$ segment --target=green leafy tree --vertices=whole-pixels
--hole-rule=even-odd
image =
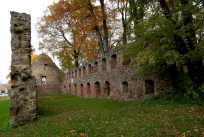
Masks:
[[[147,75],[152,72],[152,70],[158,69],[166,71],[170,76],[172,81],[173,87],[188,97],[197,98],[203,90],[203,62],[202,64],[204,49],[204,42],[203,37],[204,31],[204,24],[203,20],[204,16],[203,12],[204,12],[203,1],[193,0],[169,0],[171,1],[163,0],[153,1],[145,3],[145,5],[150,13],[148,14],[140,13],[142,18],[134,20],[136,22],[133,31],[135,35],[139,36],[137,42],[129,44],[129,45],[124,51],[124,57],[129,58],[137,62],[139,66],[136,71],[137,71],[138,75],[143,76]],[[136,12],[130,12],[132,18],[135,13],[139,13],[137,9]]]

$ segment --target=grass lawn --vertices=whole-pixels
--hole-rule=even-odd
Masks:
[[[9,121],[9,109],[10,103],[9,105],[10,102],[8,97],[0,97],[0,128],[7,122]]]
[[[174,137],[172,136],[179,137],[179,136],[186,137],[204,137],[204,106],[194,105],[183,105],[168,101],[161,101],[161,100],[131,103],[114,101],[115,100],[97,99],[92,99],[82,98],[71,95],[47,95],[47,96],[38,96],[38,107],[39,117],[36,121],[28,123],[23,126],[16,128],[10,128],[2,123],[8,121],[9,113],[9,100],[0,100],[0,137],[15,137],[19,136],[28,137],[32,136],[37,137],[64,137],[62,136],[70,137],[74,136],[79,137],[107,137],[105,136],[114,137]]]

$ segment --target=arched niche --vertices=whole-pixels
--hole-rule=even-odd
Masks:
[[[145,80],[145,94],[150,94],[154,93],[154,81],[152,80]]]
[[[102,60],[102,65],[101,63],[102,67],[101,65],[102,71],[104,71],[106,70],[106,59],[104,57]]]
[[[83,84],[80,84],[80,94],[82,98],[83,96]]]
[[[110,83],[107,81],[105,81],[104,89],[104,93],[107,98],[110,94]]]
[[[94,84],[96,99],[98,96],[99,98],[101,94],[100,87],[100,83],[99,82],[95,82],[95,84]]]
[[[123,83],[122,81],[122,89],[123,93],[128,93],[128,84],[125,80]]]
[[[77,95],[77,85],[75,83],[74,88],[74,95]]]
[[[87,92],[86,97],[89,98],[91,97],[91,87],[90,83],[87,83]]]
[[[83,76],[87,75],[86,74],[86,67],[84,65],[83,70]]]
[[[94,65],[94,72],[98,72],[98,62],[95,62]]]
[[[117,58],[116,54],[113,54],[111,57],[111,63],[110,61],[111,65],[110,63],[111,69],[115,69],[117,66]]]

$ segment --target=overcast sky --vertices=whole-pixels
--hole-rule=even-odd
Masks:
[[[34,26],[36,24],[37,18],[42,16],[43,14],[43,12],[47,7],[48,6],[52,4],[54,0],[0,0],[0,13],[1,17],[0,22],[0,84],[4,84],[7,83],[8,80],[6,78],[7,74],[10,72],[9,68],[11,61],[11,47],[10,40],[11,42],[10,27],[10,11],[15,11],[21,13],[26,13],[31,15],[31,30],[32,32],[31,37],[32,37],[31,41],[31,45],[33,45],[37,51],[38,47],[38,42],[37,33]],[[38,50],[37,53],[39,53]]]

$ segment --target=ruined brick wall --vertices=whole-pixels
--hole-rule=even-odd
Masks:
[[[130,102],[134,101],[138,101],[146,98],[150,96],[164,93],[164,91],[168,90],[168,86],[170,85],[170,81],[166,75],[159,76],[156,72],[154,75],[146,77],[142,79],[138,78],[135,72],[136,66],[133,68],[128,67],[128,62],[123,60],[122,53],[120,49],[118,49],[106,55],[95,60],[68,73],[63,77],[62,81],[62,85],[61,89],[64,94],[69,93],[79,96],[90,98],[104,98]]]
[[[61,90],[62,74],[60,70],[55,64],[49,56],[43,53],[41,54],[40,54],[33,64],[31,70],[32,68],[32,76],[34,76],[36,77],[37,91],[37,95],[44,94],[53,94],[62,93]]]
[[[11,32],[11,48],[12,52],[11,71],[10,76],[11,74],[11,85],[10,106],[10,123],[11,125],[22,124],[28,121],[31,121],[37,118],[37,109],[36,92],[36,88],[35,77],[31,77],[31,63],[30,65],[31,59],[31,26],[31,18],[29,14],[13,12],[11,12],[11,22],[10,20],[11,26],[10,30]]]

